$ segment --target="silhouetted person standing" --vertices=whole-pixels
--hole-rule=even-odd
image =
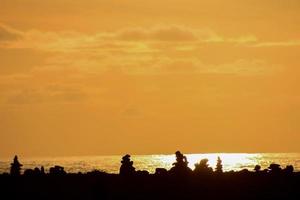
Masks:
[[[19,176],[21,173],[21,167],[23,166],[18,160],[17,154],[14,158],[13,163],[11,163],[11,165],[10,174],[14,176]]]
[[[133,161],[130,160],[130,155],[128,154],[122,157],[122,159],[121,164],[122,162],[120,169],[120,175],[131,175],[135,173],[135,168],[133,166]]]

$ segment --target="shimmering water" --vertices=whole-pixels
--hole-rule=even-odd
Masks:
[[[214,168],[216,164],[217,157],[220,156],[223,162],[223,167],[224,171],[232,170],[237,171],[243,169],[247,169],[252,170],[256,164],[261,165],[263,169],[268,167],[272,163],[277,163],[284,167],[287,165],[293,165],[296,171],[300,171],[300,153],[262,153],[256,154],[234,153],[218,153],[214,154],[186,154],[189,163],[189,167],[194,168],[194,164],[205,158],[209,159],[209,164]],[[105,171],[111,173],[118,173],[120,165],[121,156],[83,156],[79,157],[54,157],[32,158],[24,158],[20,157],[19,160],[23,165],[23,169],[25,169],[44,166],[47,171],[51,166],[58,165],[64,166],[67,172],[87,172],[96,169]],[[134,165],[137,170],[147,170],[152,173],[154,172],[156,167],[162,167],[168,169],[172,168],[172,164],[175,160],[175,155],[132,155],[131,159],[134,161]],[[11,160],[7,159],[0,159],[0,173],[7,172],[9,171]]]

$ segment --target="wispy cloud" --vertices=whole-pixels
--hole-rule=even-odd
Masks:
[[[260,42],[253,45],[251,46],[256,47],[285,47],[300,46],[300,40],[292,40],[288,41],[281,41],[277,42],[279,41],[271,42]]]
[[[257,37],[248,34],[244,36],[234,37],[225,37],[220,35],[209,29],[193,29],[182,26],[158,26],[147,28],[130,28],[114,31],[116,32],[100,32],[90,35],[72,32],[45,32],[33,30],[22,33],[22,39],[17,41],[13,41],[9,44],[9,48],[35,48],[44,51],[51,51],[56,52],[55,56],[49,57],[47,63],[43,66],[37,66],[35,70],[40,70],[71,69],[91,73],[101,73],[108,70],[116,69],[129,74],[154,74],[177,73],[202,73],[247,74],[249,75],[270,73],[279,69],[274,67],[269,67],[270,64],[263,60],[258,59],[238,58],[230,62],[226,62],[219,64],[214,64],[207,62],[203,62],[196,54],[192,53],[195,49],[199,48],[203,43],[207,44],[226,43],[226,45],[237,44],[241,45],[257,43]],[[189,51],[190,55],[186,57],[177,57],[177,52]]]
[[[3,42],[7,42],[16,40],[21,38],[22,36],[22,32],[21,32],[10,27],[0,23],[0,43]]]
[[[8,48],[34,48],[49,51],[67,52],[69,51],[88,50],[92,51],[102,49],[105,47],[109,49],[119,49],[123,50],[125,49],[129,51],[133,49],[143,51],[148,43],[176,43],[179,45],[206,43],[226,43],[243,44],[256,41],[257,40],[255,36],[249,35],[234,37],[225,37],[208,28],[196,29],[175,25],[168,25],[164,26],[157,26],[146,28],[142,27],[122,29],[109,32],[98,32],[94,34],[85,34],[71,31],[57,32],[48,32],[37,30],[30,30],[22,32],[6,26],[6,28],[2,31],[5,38],[13,38],[20,37],[20,40],[16,41],[11,41],[5,46]]]

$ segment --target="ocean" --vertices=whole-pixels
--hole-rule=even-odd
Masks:
[[[223,164],[223,170],[228,171],[232,170],[237,171],[244,169],[253,170],[254,166],[257,164],[261,165],[263,169],[267,168],[271,163],[279,163],[283,169],[287,165],[293,165],[295,170],[296,171],[300,171],[300,153],[257,153],[253,154],[243,153],[210,153],[208,154],[185,154],[189,162],[189,167],[194,169],[194,165],[202,159],[205,158],[209,159],[209,165],[214,168],[215,168],[217,157],[220,156]],[[94,170],[101,170],[110,173],[118,173],[122,156],[115,156],[89,156],[55,157],[39,157],[25,158],[19,157],[19,161],[23,164],[22,170],[31,169],[43,166],[47,172],[51,166],[58,165],[63,166],[67,172],[77,173],[78,172],[86,172]],[[146,170],[154,174],[156,167],[170,169],[175,161],[175,155],[132,155],[131,158],[134,163],[135,170]],[[0,173],[9,172],[10,164],[13,158],[9,159],[0,159]]]

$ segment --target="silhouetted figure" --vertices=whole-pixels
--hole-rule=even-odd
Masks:
[[[191,173],[192,171],[188,166],[188,162],[186,156],[183,155],[180,151],[176,151],[175,153],[176,157],[176,162],[172,164],[175,166],[170,169],[170,173],[176,175],[186,175]]]
[[[64,175],[67,173],[64,171],[64,167],[62,167],[57,165],[53,167],[51,167],[49,171],[50,175]]]
[[[257,174],[258,173],[261,171],[261,166],[260,165],[256,165],[254,168],[254,170]]]
[[[17,154],[14,158],[13,163],[11,163],[11,165],[10,174],[14,176],[19,176],[21,173],[21,167],[23,166],[18,160]]]
[[[128,154],[122,157],[122,159],[121,164],[122,162],[120,169],[120,175],[125,175],[125,176],[134,174],[135,172],[135,168],[133,166],[133,161],[130,160],[130,155]]]
[[[222,161],[219,156],[217,159],[217,162],[215,172],[218,173],[223,173],[223,168]]]
[[[276,174],[280,172],[281,170],[281,168],[279,164],[273,164],[275,163],[271,164],[270,165],[268,168],[270,171],[270,173]]]
[[[208,161],[208,159],[203,159],[199,162],[201,163],[196,163],[195,166],[194,172],[198,174],[201,173],[201,174],[205,173],[208,174],[213,172],[213,170],[210,166],[209,168]]]

